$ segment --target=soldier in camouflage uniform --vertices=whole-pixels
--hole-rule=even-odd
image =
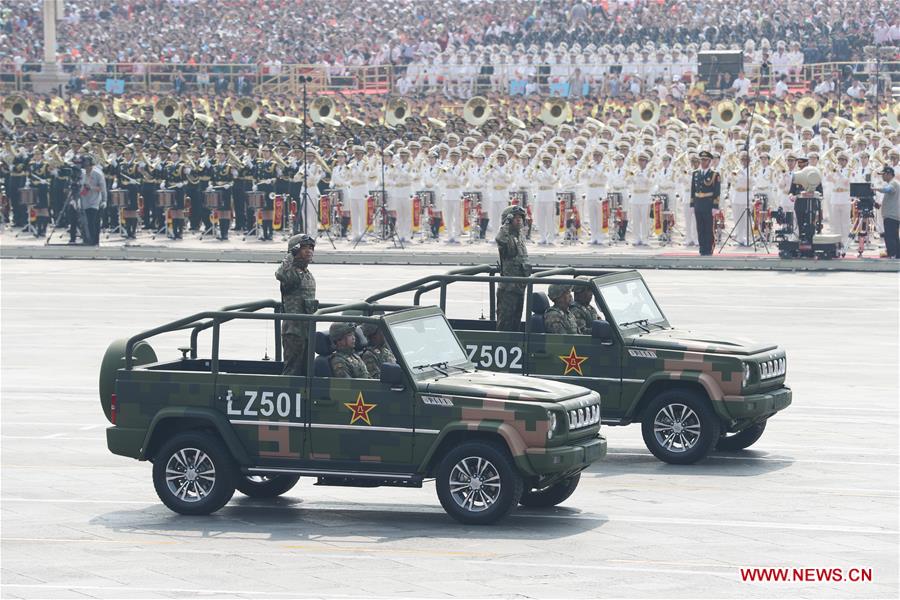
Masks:
[[[352,323],[342,322],[335,322],[330,326],[329,335],[335,349],[329,360],[333,378],[369,378],[369,373],[365,364],[360,356],[354,351],[356,338],[354,331],[355,327]]]
[[[587,286],[577,286],[574,291],[574,301],[568,310],[575,320],[580,334],[591,335],[592,321],[600,319],[598,312],[591,304],[593,297],[592,288]],[[579,277],[582,279],[589,281],[589,277]]]
[[[553,333],[558,334],[579,334],[578,326],[574,317],[570,311],[570,307],[573,301],[571,286],[560,284],[549,285],[548,295],[555,305],[548,309],[544,314],[544,324],[545,332],[549,334]]]
[[[531,271],[524,239],[521,232],[526,213],[521,206],[511,206],[502,211],[502,224],[496,238],[500,261],[500,274],[504,276],[529,276]],[[497,331],[518,331],[524,302],[525,285],[513,283],[499,283],[497,294]]]
[[[386,344],[382,331],[379,329],[377,324],[371,323],[362,324],[362,330],[368,341],[368,345],[362,350],[361,357],[366,367],[370,377],[377,379],[380,377],[380,370],[383,363],[397,364],[396,358],[392,351]]]
[[[288,251],[282,263],[276,271],[276,277],[280,283],[283,307],[285,313],[314,314],[318,307],[318,302],[315,298],[316,292],[315,280],[308,267],[313,257],[316,239],[304,234],[299,234],[289,238]],[[308,323],[294,320],[287,320],[282,323],[282,340],[284,352],[284,363],[283,375],[305,375],[306,367],[306,353],[308,337]]]

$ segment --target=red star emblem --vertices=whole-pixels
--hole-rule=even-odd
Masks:
[[[362,392],[359,393],[355,403],[343,403],[352,412],[351,425],[360,420],[365,422],[366,424],[371,425],[371,422],[368,413],[378,405],[365,403]]]
[[[575,347],[573,345],[568,356],[561,355],[557,357],[565,364],[565,370],[563,375],[567,375],[574,370],[578,375],[583,376],[581,365],[589,358],[586,356],[579,356],[576,351]]]

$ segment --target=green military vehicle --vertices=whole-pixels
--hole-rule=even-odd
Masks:
[[[413,304],[434,303],[448,311],[448,296],[478,287],[483,308],[481,318],[456,318],[451,310],[449,320],[472,361],[479,369],[537,376],[582,385],[600,393],[604,401],[603,422],[614,426],[641,423],[645,444],[658,459],[675,464],[691,464],[704,458],[715,448],[725,451],[741,450],[757,442],[770,417],[791,404],[791,389],[785,386],[786,364],[785,350],[775,345],[712,339],[672,327],[638,272],[567,268],[535,270],[530,277],[500,277],[497,266],[481,265],[423,278],[367,298],[372,303],[411,293]],[[544,313],[551,305],[543,290],[552,283],[588,288],[601,316],[585,329],[586,334],[547,334],[544,329]],[[496,290],[499,282],[521,284],[527,319],[514,331],[496,331]]]
[[[99,373],[101,405],[112,426],[107,429],[107,446],[115,454],[153,462],[153,483],[160,498],[171,510],[185,514],[209,514],[225,505],[237,489],[252,497],[275,497],[288,491],[302,477],[315,477],[319,485],[421,487],[425,480],[434,478],[440,503],[453,518],[468,524],[493,523],[516,506],[549,507],[564,501],[576,489],[581,471],[606,454],[606,441],[600,434],[600,395],[573,384],[475,370],[441,311],[435,307],[392,309],[363,304],[325,307],[314,315],[284,314],[280,302],[265,300],[192,315],[109,345]],[[355,322],[359,344],[362,323],[376,323],[399,362],[382,365],[379,379],[333,378],[330,369],[331,341],[325,331],[333,322]],[[220,336],[231,334],[229,324],[248,320],[274,321],[275,360],[235,359],[220,355]],[[304,320],[315,349],[307,358],[307,376],[282,376],[280,320]],[[156,336],[190,330],[190,345],[180,348],[181,358],[160,361],[148,340]],[[210,330],[210,356],[198,356],[199,336]]]

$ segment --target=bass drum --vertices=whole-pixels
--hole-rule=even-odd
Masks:
[[[111,401],[115,388],[117,372],[125,367],[125,351],[128,339],[122,338],[111,343],[104,354],[101,364],[99,382],[99,391],[102,408],[107,419],[111,422]],[[142,340],[133,346],[134,367],[157,362],[157,356],[150,344]]]

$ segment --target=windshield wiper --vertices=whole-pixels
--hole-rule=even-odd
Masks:
[[[649,333],[650,329],[645,325],[649,324],[647,319],[642,319],[623,323],[619,323],[619,327],[627,327],[631,325],[636,325],[642,329],[645,332]]]
[[[449,375],[447,369],[448,367],[447,362],[437,362],[435,363],[425,364],[413,366],[412,368],[417,370],[432,369],[440,373],[445,376]]]

